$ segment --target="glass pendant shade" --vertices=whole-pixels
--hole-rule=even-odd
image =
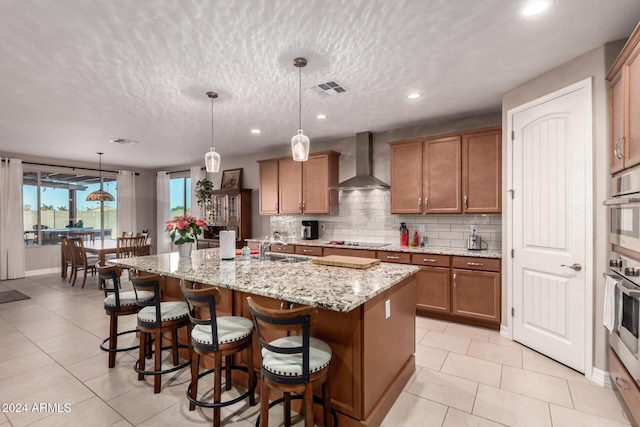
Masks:
[[[310,139],[304,134],[302,129],[298,129],[298,134],[294,136],[291,140],[291,147],[293,159],[295,161],[308,161]]]
[[[219,172],[220,164],[220,156],[212,146],[210,151],[205,154],[205,160],[206,172],[211,173],[215,173]]]
[[[109,193],[103,190],[103,185],[101,173],[102,173],[101,164],[101,157],[103,153],[99,152],[99,156],[100,162],[99,160],[100,185],[100,189],[92,192],[86,197],[86,201],[96,201],[100,202],[115,201],[114,197]]]

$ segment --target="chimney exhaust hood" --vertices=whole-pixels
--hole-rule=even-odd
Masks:
[[[336,186],[329,188],[340,190],[359,190],[382,189],[390,189],[389,185],[378,179],[371,174],[373,160],[372,157],[372,132],[360,132],[356,134],[356,153],[355,158],[356,174],[355,176],[340,183]]]

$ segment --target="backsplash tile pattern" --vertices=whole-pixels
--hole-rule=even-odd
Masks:
[[[390,194],[388,190],[358,190],[354,191],[342,191],[339,196],[339,215],[334,216],[320,215],[276,215],[270,217],[270,233],[278,231],[284,240],[299,239],[301,220],[319,220],[323,240],[338,240],[398,244],[400,223],[405,221],[410,233],[410,241],[413,237],[414,231],[418,231],[420,237],[428,236],[428,246],[466,248],[471,224],[477,224],[478,232],[489,249],[501,250],[501,214],[481,215],[390,215]]]

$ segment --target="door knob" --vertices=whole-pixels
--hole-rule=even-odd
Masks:
[[[581,271],[582,267],[580,264],[576,263],[575,263],[571,265],[567,265],[563,264],[560,266],[564,267],[567,267],[572,269],[576,271]]]

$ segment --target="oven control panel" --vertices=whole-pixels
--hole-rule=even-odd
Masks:
[[[610,270],[630,280],[636,284],[640,285],[640,265],[640,261],[620,254],[615,252],[610,252],[609,263]]]

